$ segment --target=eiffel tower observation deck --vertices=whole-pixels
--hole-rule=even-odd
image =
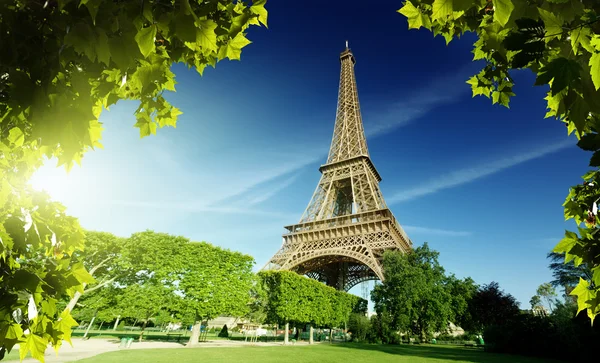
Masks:
[[[319,169],[322,175],[312,198],[298,223],[284,228],[288,231],[283,235],[283,245],[262,270],[290,270],[315,279],[338,289],[347,291],[359,283],[369,280],[383,280],[382,259],[385,250],[410,251],[412,243],[387,206],[379,187],[381,177],[370,159],[360,111],[354,68],[356,61],[346,41],[346,48],[340,55],[341,69],[337,110],[333,136],[327,160]]]

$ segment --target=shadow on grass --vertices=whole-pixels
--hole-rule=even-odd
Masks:
[[[445,360],[452,360],[479,363],[520,362],[525,363],[558,362],[560,361],[548,360],[538,358],[483,352],[485,351],[475,348],[454,347],[427,345],[378,345],[362,343],[346,343],[342,344],[333,344],[332,346],[342,349],[352,349],[369,350],[404,356],[412,356],[424,358],[431,358]]]

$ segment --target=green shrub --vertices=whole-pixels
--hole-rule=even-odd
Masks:
[[[369,319],[363,314],[358,313],[354,313],[350,315],[348,322],[348,331],[351,333],[352,341],[358,342],[362,342],[366,340],[369,331],[370,325]]]
[[[121,320],[123,321],[120,321],[118,325],[116,330],[119,331],[124,331],[125,329],[125,321]]]
[[[218,337],[227,338],[229,337],[228,328],[226,324],[225,324],[221,330],[218,335]]]

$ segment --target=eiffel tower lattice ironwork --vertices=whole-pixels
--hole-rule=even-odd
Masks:
[[[382,261],[383,251],[390,250],[410,251],[412,243],[387,206],[379,188],[380,176],[370,159],[363,127],[354,72],[355,59],[346,42],[346,48],[340,55],[341,69],[337,110],[333,136],[326,164],[320,167],[321,178],[308,206],[297,224],[284,227],[288,230],[283,236],[283,245],[265,266],[263,270],[290,270],[318,280],[338,289],[347,291],[359,283],[370,280],[383,280]]]

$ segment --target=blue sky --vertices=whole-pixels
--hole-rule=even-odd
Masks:
[[[587,166],[587,155],[577,149],[574,137],[567,138],[566,128],[555,119],[545,119],[545,88],[533,87],[534,75],[527,71],[514,72],[516,87],[510,110],[493,104],[485,97],[472,98],[467,79],[484,65],[472,62],[473,35],[447,45],[427,31],[408,31],[405,18],[395,11],[402,5],[399,1],[381,0],[376,7],[363,1],[308,1],[301,2],[268,2],[269,29],[251,28],[248,37],[254,42],[243,50],[241,62],[224,61],[200,74],[176,64],[177,92],[168,97],[182,111],[177,128],[160,129],[157,135],[140,140],[133,115],[136,104],[123,102],[102,114],[104,150],[87,153],[82,165],[67,174],[50,162],[36,174],[33,183],[64,203],[85,228],[112,232],[123,236],[148,229],[175,234],[251,254],[261,268],[282,243],[283,226],[298,222],[320,177],[318,168],[325,160],[333,130],[339,78],[339,55],[348,39],[357,60],[355,70],[370,156],[383,178],[381,188],[388,205],[417,246],[426,241],[440,253],[440,262],[459,277],[471,276],[477,283],[499,282],[501,287],[519,299],[524,309],[538,285],[551,279],[545,256],[571,225],[564,222],[561,205],[570,185],[578,183]]]

